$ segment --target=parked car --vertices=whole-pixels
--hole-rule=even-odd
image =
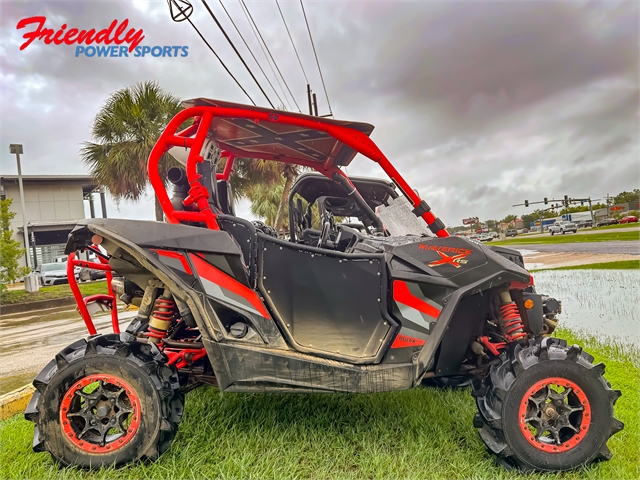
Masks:
[[[520,234],[524,234],[529,232],[529,230],[525,228],[521,228],[523,229],[517,229],[517,233]]]
[[[478,240],[480,237],[480,235],[476,234],[472,234],[468,237],[469,239]]]
[[[80,269],[78,276],[79,281],[83,282],[86,281],[92,281],[100,279],[106,279],[106,271],[94,269],[84,267]]]
[[[577,222],[576,223],[577,227],[579,228],[583,228],[592,227],[593,225],[593,224],[592,220],[582,220]]]
[[[39,265],[34,272],[40,277],[40,284],[44,286],[63,284],[68,283],[67,270],[67,262],[56,262],[54,263],[47,263]]]
[[[510,229],[505,232],[506,237],[514,237],[518,235],[518,234],[517,230],[513,229]]]
[[[500,237],[500,234],[497,232],[490,232],[489,235],[491,235],[493,239],[498,238]]]
[[[482,234],[481,236],[480,234],[479,240],[482,242],[488,242],[492,241],[494,237],[492,235],[488,234]]]
[[[602,220],[596,224],[596,228],[597,227],[607,226],[617,224],[620,222],[617,220],[612,218],[609,218]]]
[[[631,223],[637,223],[638,221],[638,217],[630,215],[628,216],[626,216],[618,221],[618,223],[622,224]]]
[[[555,223],[549,227],[549,231],[551,235],[558,233],[564,234],[568,232],[577,233],[577,226],[575,223],[568,221],[555,222]]]

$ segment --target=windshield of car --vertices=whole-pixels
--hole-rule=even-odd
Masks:
[[[51,263],[42,265],[42,271],[46,272],[61,271],[65,271],[67,267],[67,263],[65,262],[61,262],[57,263]]]
[[[412,212],[412,208],[408,200],[405,197],[401,196],[395,199],[388,198],[389,206],[379,206],[376,210],[377,215],[381,220],[385,229],[393,236],[417,235],[434,236],[423,219],[418,217]]]

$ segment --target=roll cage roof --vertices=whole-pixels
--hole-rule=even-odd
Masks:
[[[209,192],[200,182],[201,176],[197,170],[197,165],[203,162],[202,150],[207,139],[213,139],[227,159],[223,173],[217,175],[219,180],[228,180],[232,171],[234,158],[254,158],[294,164],[309,167],[331,179],[343,183],[345,178],[352,189],[357,189],[340,167],[349,165],[355,155],[359,153],[379,164],[412,205],[414,213],[425,221],[433,233],[439,237],[449,236],[442,221],[435,216],[428,205],[408,184],[386,157],[369,137],[374,127],[370,124],[337,120],[201,98],[183,102],[184,109],[171,120],[152,149],[148,163],[149,178],[169,223],[200,222],[215,230],[219,228],[208,200]],[[158,169],[160,159],[172,146],[190,149],[186,164],[187,179],[190,185],[189,195],[183,200],[186,207],[196,206],[195,211],[180,211],[173,207]],[[192,122],[190,126],[179,131],[187,122]]]

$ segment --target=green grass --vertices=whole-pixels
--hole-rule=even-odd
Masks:
[[[38,292],[28,293],[24,290],[9,290],[2,293],[0,301],[2,305],[16,304],[20,304],[44,300],[63,298],[69,298],[74,297],[68,284],[52,286],[41,287]],[[80,291],[85,295],[108,293],[106,281],[100,282],[79,284]]]
[[[617,232],[615,231],[590,234],[559,234],[553,236],[549,235],[541,237],[525,238],[515,238],[508,240],[491,242],[490,245],[508,245],[531,244],[548,244],[571,243],[614,241],[632,241],[640,239],[640,230]]]
[[[550,268],[546,268],[529,271],[533,272],[551,270],[617,270],[636,269],[640,269],[640,260],[624,260],[622,261],[606,262],[569,266]]]
[[[639,461],[640,429],[640,355],[637,350],[612,343],[606,344],[562,330],[559,335],[574,343],[580,343],[600,361],[607,363],[606,378],[624,393],[616,405],[616,416],[626,424],[625,429],[610,440],[609,445],[614,455],[613,459],[578,471],[552,475],[523,475],[496,466],[493,456],[487,454],[471,421],[477,408],[468,390],[452,391],[421,388],[407,391],[368,395],[334,394],[243,394],[221,393],[215,388],[201,388],[188,394],[184,418],[172,447],[156,463],[87,473],[73,468],[58,469],[47,454],[34,454],[31,449],[33,425],[19,416],[0,423],[0,479],[78,479],[243,478],[323,479],[336,478],[413,478],[535,479],[540,478],[571,479],[637,479],[640,475]]]

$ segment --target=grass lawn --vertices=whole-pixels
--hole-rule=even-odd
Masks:
[[[410,478],[414,479],[439,478],[535,479],[539,478],[584,479],[590,478],[635,479],[639,477],[640,423],[640,353],[635,349],[602,344],[591,338],[579,338],[563,330],[559,335],[574,343],[580,343],[599,360],[607,364],[606,377],[614,388],[624,391],[616,406],[616,417],[625,422],[625,429],[608,442],[615,458],[582,470],[556,475],[523,475],[495,466],[494,457],[487,453],[471,422],[476,408],[469,390],[455,391],[426,388],[370,395],[338,394],[244,394],[222,393],[213,388],[200,388],[188,394],[184,419],[172,447],[156,463],[88,473],[73,469],[57,469],[48,454],[34,454],[31,449],[33,424],[18,416],[0,423],[0,479],[69,479],[250,478],[318,479],[339,478]]]
[[[38,292],[28,293],[24,290],[9,290],[1,294],[1,302],[3,305],[28,303],[30,302],[68,297],[72,297],[73,295],[68,284],[60,285],[41,287]],[[106,281],[78,284],[83,295],[88,295],[104,293],[108,293]]]
[[[625,261],[604,262],[581,265],[550,268],[546,268],[535,270],[529,270],[532,272],[550,270],[617,270],[640,269],[640,260],[623,260]]]
[[[509,240],[499,241],[493,241],[488,245],[508,245],[531,244],[547,244],[570,243],[598,242],[609,241],[631,241],[640,239],[640,230],[618,232],[614,231],[580,235],[576,234],[554,235],[555,236],[548,235],[543,237],[523,238],[517,237]]]

